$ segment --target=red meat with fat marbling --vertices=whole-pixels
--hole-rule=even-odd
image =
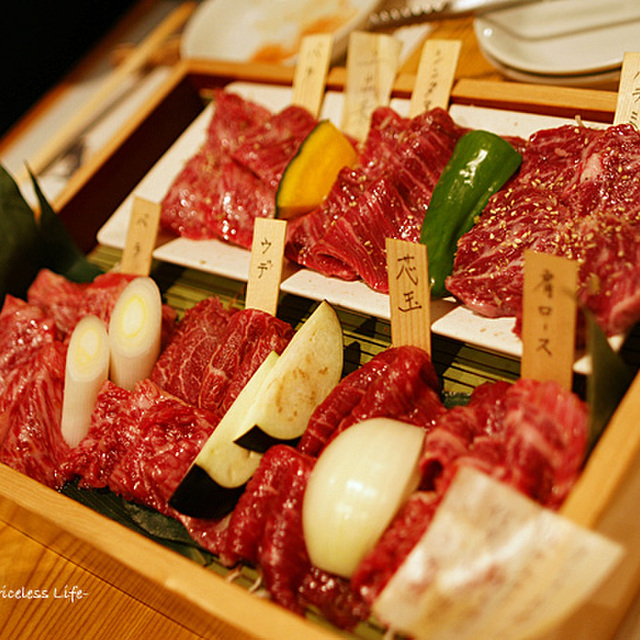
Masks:
[[[233,402],[244,385],[271,351],[282,352],[294,333],[291,326],[268,313],[256,309],[226,310],[217,299],[210,298],[202,301],[186,312],[172,339],[160,356],[151,374],[150,378],[166,391],[198,407],[206,409],[221,417]]]
[[[626,331],[640,318],[640,177],[640,133],[629,125],[619,125],[600,130],[578,126],[566,126],[538,132],[532,136],[526,148],[520,173],[507,189],[494,196],[474,227],[459,242],[452,275],[445,282],[448,290],[475,312],[489,317],[521,315],[524,251],[528,249],[567,257],[579,261],[579,301],[593,312],[600,326],[609,335]]]
[[[299,450],[310,455],[317,456],[331,440],[351,425],[369,418],[378,417],[388,417],[425,427],[430,427],[445,410],[439,396],[439,381],[428,354],[418,347],[404,346],[388,349],[376,355],[373,359],[345,377],[315,410],[298,445]]]
[[[186,163],[171,185],[162,201],[161,225],[178,235],[194,239],[218,238],[245,248],[251,248],[254,220],[258,217],[272,217],[275,212],[275,193],[283,171],[317,121],[303,108],[294,106],[288,107],[276,114],[258,104],[232,93],[219,90],[215,93],[215,106],[213,115],[208,127],[206,139],[200,148]]]
[[[7,384],[7,378],[14,369],[33,358],[44,345],[53,343],[60,338],[54,319],[39,307],[7,294],[0,312],[0,395],[4,394]]]
[[[386,237],[417,241],[424,216],[432,191],[458,140],[465,130],[457,126],[444,110],[435,109],[414,118],[403,118],[387,107],[381,107],[373,113],[369,135],[359,155],[356,169],[342,171],[324,203],[320,207],[292,223],[288,236],[286,252],[290,260],[326,275],[349,280],[362,279],[374,290],[388,292],[385,244]]]
[[[217,297],[208,297],[186,310],[183,316],[165,349],[161,353],[150,375],[151,380],[170,393],[192,404],[197,404],[204,372],[213,355],[218,348],[226,331],[231,315],[236,311],[232,308],[225,308]]]
[[[69,478],[60,467],[68,454],[69,449],[62,437],[60,428],[65,372],[66,348],[61,342],[46,342],[27,360],[15,366],[4,378],[4,390],[0,398],[0,462],[5,464],[46,485],[55,489],[61,488]]]
[[[260,567],[263,584],[274,601],[292,611],[301,614],[307,606],[314,605],[330,622],[348,630],[369,616],[369,610],[359,596],[349,588],[348,581],[329,574],[311,565],[306,548],[302,527],[302,502],[307,482],[316,458],[299,452],[287,445],[275,445],[266,452],[231,517],[227,534],[227,557],[245,560]]]
[[[278,186],[281,178],[290,160],[295,156],[302,142],[311,132],[317,124],[317,119],[303,107],[292,105],[271,116],[262,126],[253,127],[244,137],[242,141],[232,153],[233,158],[240,164],[250,170],[270,187],[275,190]]]

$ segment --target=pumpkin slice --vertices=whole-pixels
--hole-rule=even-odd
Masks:
[[[329,120],[323,120],[318,123],[301,144],[296,154],[289,162],[284,172],[276,193],[276,218],[288,219],[308,212],[320,205],[330,190],[340,170],[346,166],[350,167],[354,165],[357,156],[356,149],[346,136]]]

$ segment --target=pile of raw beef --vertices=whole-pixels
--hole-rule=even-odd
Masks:
[[[372,602],[427,527],[458,467],[470,464],[507,483],[551,509],[561,504],[580,472],[586,451],[587,409],[577,397],[552,384],[524,380],[483,385],[474,392],[468,405],[446,410],[441,401],[437,376],[427,353],[412,347],[389,348],[344,378],[313,415],[297,447],[279,444],[268,450],[233,511],[221,520],[187,518],[167,505],[169,499],[202,446],[245,383],[270,351],[281,352],[294,333],[290,325],[262,311],[225,309],[217,298],[207,298],[186,312],[179,322],[170,308],[164,310],[163,350],[151,375],[129,392],[108,381],[101,387],[88,435],[72,450],[63,441],[60,430],[66,350],[70,333],[79,319],[90,312],[108,321],[116,299],[130,278],[116,273],[99,276],[93,283],[78,285],[45,270],[35,279],[25,302],[7,295],[0,316],[0,461],[57,490],[73,479],[83,488],[104,488],[182,522],[195,541],[218,556],[225,566],[247,563],[258,567],[262,583],[273,601],[299,614],[312,606],[341,628],[350,628],[369,617]],[[349,582],[310,565],[301,525],[301,505],[307,479],[324,447],[338,433],[363,419],[387,415],[425,428],[426,441],[420,464],[422,482]]]
[[[538,132],[528,140],[510,140],[524,156],[520,172],[493,198],[473,229],[461,239],[452,276],[446,281],[449,292],[473,311],[489,317],[519,316],[521,309],[524,250],[531,249],[564,256],[579,261],[580,303],[591,309],[601,327],[610,335],[629,330],[640,318],[640,133],[629,124],[597,129],[574,124]],[[360,279],[379,292],[388,288],[384,245],[386,236],[418,242],[423,219],[434,186],[464,129],[454,123],[447,112],[437,109],[411,119],[403,118],[387,107],[374,111],[368,138],[360,147],[357,166],[343,169],[321,207],[289,223],[286,254],[293,262],[328,276],[348,280]],[[274,216],[276,190],[286,165],[316,121],[300,107],[290,107],[275,114],[230,92],[218,91],[205,143],[174,180],[163,202],[162,226],[188,238],[217,238],[250,248],[255,217]]]

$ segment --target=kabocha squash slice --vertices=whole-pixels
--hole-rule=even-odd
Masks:
[[[330,190],[340,170],[345,166],[352,167],[356,160],[357,152],[350,140],[329,120],[323,120],[318,123],[301,144],[296,154],[290,161],[283,174],[276,193],[276,218],[288,219],[308,212],[320,205]]]

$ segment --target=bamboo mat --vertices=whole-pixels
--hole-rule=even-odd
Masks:
[[[510,358],[439,336],[432,336],[432,358],[445,395],[468,394],[482,382],[501,380],[513,381],[519,377],[519,360]],[[152,273],[164,294],[166,302],[177,311],[179,317],[189,308],[201,300],[212,295],[218,297],[223,304],[242,309],[244,304],[245,283],[204,272],[164,263],[154,263]],[[338,308],[337,312],[343,328],[345,344],[345,375],[367,362],[378,353],[388,348],[391,342],[389,321]],[[282,294],[277,316],[297,329],[315,307],[315,302],[298,296]],[[105,270],[111,269],[120,259],[120,250],[99,246],[90,254],[90,259]]]

